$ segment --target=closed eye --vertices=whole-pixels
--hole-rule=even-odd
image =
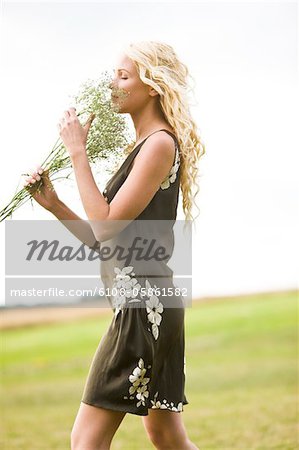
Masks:
[[[120,73],[121,77],[119,78],[124,79],[128,79],[128,77],[127,77],[123,75],[121,75],[125,72],[123,71],[127,72],[126,70],[122,69],[114,69],[115,75],[117,72]]]

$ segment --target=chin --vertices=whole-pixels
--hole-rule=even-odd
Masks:
[[[113,103],[113,109],[114,109],[116,113],[120,114],[127,113],[126,109],[122,106],[124,105],[120,105],[119,103]]]
[[[126,114],[130,112],[126,109],[122,107],[118,107],[116,112],[119,114]]]
[[[126,112],[122,110],[123,109],[117,108],[115,112],[117,113],[115,114],[123,114]]]

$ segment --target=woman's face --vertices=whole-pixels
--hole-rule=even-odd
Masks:
[[[114,70],[114,78],[111,84],[112,95],[111,96],[113,104],[116,106],[119,113],[135,113],[142,110],[147,103],[153,99],[157,94],[150,86],[143,83],[139,77],[135,64],[129,57],[122,53],[116,62],[116,66]]]

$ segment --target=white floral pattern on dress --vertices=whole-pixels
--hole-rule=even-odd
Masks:
[[[154,400],[151,400],[152,406],[151,408],[154,409],[167,409],[172,411],[181,412],[183,411],[183,403],[181,402],[178,403],[176,407],[174,403],[175,402],[169,402],[165,399],[163,399],[163,401],[158,400],[158,392],[156,392],[156,393],[154,396]]]
[[[127,303],[139,303],[143,300],[137,297],[139,293],[143,296],[141,290],[140,292],[141,287],[136,278],[134,278],[133,266],[126,266],[121,269],[117,267],[113,267],[116,274],[112,288],[112,305],[115,310],[114,314],[116,318],[119,312],[123,312],[124,308]],[[159,329],[162,319],[162,315],[164,308],[158,297],[154,294],[156,286],[152,287],[147,278],[145,284],[147,294],[144,295],[149,298],[145,302],[147,313],[148,322],[152,325],[150,330],[155,340],[157,340],[159,336]],[[117,291],[115,295],[115,290]]]
[[[117,267],[114,267],[114,272],[116,273],[116,277],[114,279],[114,283],[112,287],[112,304],[115,309],[115,316],[117,316],[120,311],[122,312],[128,298],[128,303],[141,302],[137,297],[141,287],[136,278],[132,277],[136,274],[133,272],[134,266],[126,266],[121,269]],[[117,293],[115,296],[113,293],[117,289]]]
[[[162,303],[160,302],[158,297],[154,295],[148,295],[149,299],[150,300],[146,300],[146,308],[148,315],[148,321],[152,324],[151,329],[153,335],[156,341],[158,339],[159,335],[159,327],[162,320],[162,316],[161,315],[163,312],[164,308]],[[147,292],[150,292],[150,289],[153,289],[150,284],[147,278],[145,282]]]
[[[138,400],[136,406],[138,407],[141,405],[145,406],[146,401],[149,396],[148,386],[147,385],[151,378],[145,376],[148,368],[149,369],[152,367],[149,365],[146,370],[144,363],[144,360],[140,357],[137,367],[134,369],[132,374],[128,378],[132,385],[129,389],[130,400],[134,400],[134,398]],[[124,399],[128,399],[128,397],[124,395]]]
[[[169,174],[167,176],[163,181],[160,186],[160,187],[162,190],[167,189],[170,185],[172,183],[176,180],[177,172],[179,168],[180,162],[180,157],[178,147],[176,143],[176,153],[174,165],[172,167]]]

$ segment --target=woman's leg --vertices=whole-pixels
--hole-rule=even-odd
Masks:
[[[126,413],[122,412],[114,411],[85,404],[86,403],[81,402],[71,433],[71,450],[109,450],[112,439],[123,419]]]
[[[149,409],[149,415],[142,417],[144,426],[149,437],[154,446],[159,450],[199,450],[199,448],[188,439],[186,430],[182,418],[182,414],[167,410],[155,409]]]

